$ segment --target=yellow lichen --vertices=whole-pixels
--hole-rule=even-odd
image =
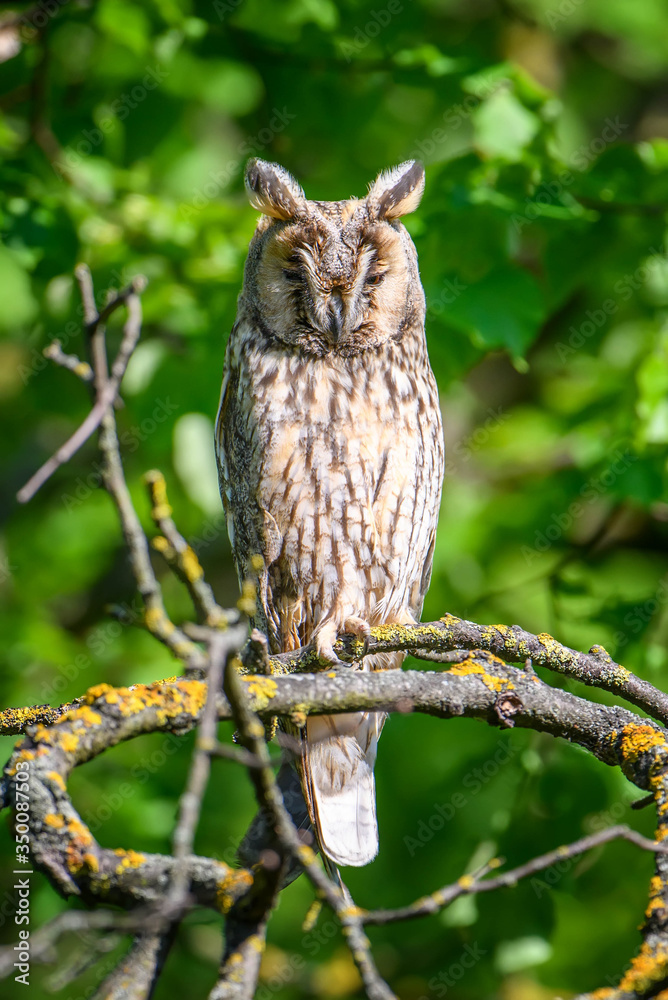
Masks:
[[[466,889],[471,888],[474,884],[474,878],[470,875],[465,875],[458,878],[458,883],[462,888]]]
[[[63,817],[58,814],[49,813],[44,816],[44,820],[45,824],[55,829],[62,829],[65,825],[65,821]]]
[[[227,914],[238,897],[240,889],[249,888],[253,882],[253,878],[250,872],[244,869],[238,870],[230,870],[226,876],[219,880],[216,886],[216,896],[220,913]]]
[[[60,745],[65,752],[74,752],[77,748],[79,744],[79,738],[76,734],[70,733],[63,733],[60,739]]]
[[[640,725],[630,722],[622,731],[621,752],[626,761],[636,761],[641,754],[648,752],[655,748],[666,744],[665,738],[660,732],[650,725]]]
[[[641,948],[639,954],[632,959],[630,968],[623,977],[619,985],[619,991],[639,994],[643,994],[649,991],[652,986],[664,980],[668,971],[668,950],[661,946],[654,950],[645,942]]]
[[[145,483],[148,487],[153,507],[151,514],[152,518],[156,520],[171,516],[172,510],[169,504],[167,494],[166,481],[164,475],[158,470],[150,470],[144,474],[143,479]],[[167,508],[163,511],[159,508]]]
[[[122,859],[116,869],[116,873],[120,875],[125,871],[129,869],[133,869],[141,866],[146,860],[145,855],[133,850],[115,849],[114,853]]]
[[[175,628],[173,624],[168,618],[164,610],[165,609],[159,608],[147,608],[144,613],[144,622],[148,630],[152,633],[159,633],[163,635],[171,634]]]
[[[87,705],[91,705],[94,701],[110,692],[114,690],[112,686],[106,683],[100,683],[100,684],[93,686],[86,691],[84,699]]]
[[[266,708],[269,700],[275,697],[278,689],[276,682],[271,678],[266,676],[253,675],[242,678],[246,684],[248,693],[255,701],[255,708]]]
[[[53,770],[48,772],[46,776],[55,784],[63,790],[66,790],[66,785],[64,780],[61,774]]]
[[[256,613],[256,588],[252,581],[247,580],[243,582],[241,590],[242,590],[241,596],[237,602],[237,607],[241,613],[251,617]]]
[[[301,845],[297,853],[299,859],[304,867],[314,864],[316,860],[316,854],[308,845]]]
[[[447,613],[439,619],[441,622],[450,627],[457,625],[461,623],[461,619],[448,613]]]
[[[316,898],[309,907],[302,923],[302,931],[306,933],[314,928],[322,909],[322,901]]]
[[[53,731],[40,723],[36,728],[35,732],[32,736],[33,741],[37,743],[37,742],[49,744],[53,743],[55,737]]]
[[[497,677],[488,673],[482,665],[470,659],[467,659],[461,663],[455,664],[449,668],[448,673],[454,675],[462,676],[473,675],[478,675],[480,679],[490,691],[500,692],[514,689],[514,684],[506,678],[501,677]],[[497,660],[501,665],[502,661]]]
[[[185,550],[181,553],[181,562],[183,571],[190,582],[194,582],[200,579],[203,575],[203,570],[194,551],[190,546],[186,546]]]
[[[76,722],[81,721],[85,726],[90,727],[99,725],[102,721],[102,716],[91,708],[87,706],[84,706],[77,710],[76,717]]]
[[[652,914],[658,910],[665,910],[665,905],[663,900],[657,897],[650,899],[647,907],[645,911],[645,915],[648,919],[651,918]]]
[[[7,708],[0,712],[0,735],[14,735],[24,732],[29,725],[54,722],[61,714],[61,710],[41,705],[37,706],[14,708]]]
[[[88,703],[82,706],[70,709],[58,722],[73,722],[76,728],[87,728],[93,726],[99,725],[102,720],[101,715],[90,707]]]
[[[13,765],[7,769],[7,776],[14,776],[20,768],[21,764],[34,760],[37,755],[34,751],[26,749],[20,752],[16,757]]]
[[[91,833],[85,825],[77,818],[72,818],[66,824],[66,830],[69,841],[67,847],[67,864],[69,869],[76,873],[86,865],[85,856],[90,853],[89,849],[94,843]]]

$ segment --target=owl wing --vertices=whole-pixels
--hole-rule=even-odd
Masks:
[[[232,332],[226,355],[225,370],[216,427],[216,452],[222,497],[226,516],[228,532],[240,583],[249,579],[257,581],[258,591],[257,613],[254,617],[255,624],[268,635],[272,648],[277,649],[278,623],[273,609],[268,582],[268,568],[277,558],[282,546],[282,538],[277,524],[270,512],[262,508],[258,500],[261,463],[261,440],[249,385],[242,366],[235,363],[234,352],[236,326]],[[262,568],[253,560],[257,556],[262,556]]]
[[[408,607],[416,622],[420,620],[424,601],[430,582],[434,556],[437,526],[442,493],[445,458],[443,431],[437,388],[433,374],[430,369],[426,374],[424,395],[428,402],[428,417],[419,421],[421,445],[416,464],[415,494],[416,502],[409,541],[407,562],[410,566],[411,582],[409,593]]]

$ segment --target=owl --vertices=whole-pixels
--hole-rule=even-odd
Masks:
[[[221,490],[239,580],[255,580],[259,600],[255,623],[267,636],[271,651],[279,654],[313,642],[322,662],[341,665],[332,645],[343,631],[364,638],[374,625],[418,622],[430,578],[444,467],[443,435],[436,382],[429,363],[424,329],[425,305],[415,247],[399,218],[417,209],[424,187],[424,167],[412,160],[379,175],[364,198],[333,202],[309,201],[295,179],[280,166],[254,158],[247,165],[245,183],[250,202],[261,214],[249,250],[235,324],[228,342],[215,438]],[[373,768],[385,715],[377,711],[310,717],[299,734],[301,750],[297,764],[310,818],[323,854],[336,865],[365,865],[377,855],[378,839]],[[359,670],[397,669],[402,665],[403,653],[364,656]]]

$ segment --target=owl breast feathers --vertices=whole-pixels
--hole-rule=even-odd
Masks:
[[[414,245],[398,218],[418,207],[424,185],[423,166],[411,161],[378,176],[365,199],[336,202],[309,202],[294,178],[278,165],[252,159],[245,174],[250,203],[262,213],[249,250],[236,321],[228,343],[216,437],[222,496],[239,579],[257,581],[258,611],[255,624],[265,632],[275,653],[314,643],[323,660],[338,663],[333,644],[339,632],[352,631],[363,636],[373,624],[418,622],[430,577],[444,466],[442,429],[437,390],[428,359],[424,329],[425,306]],[[380,712],[311,717],[300,734],[301,756],[297,763],[311,819],[323,853],[339,865],[363,865],[375,857],[378,847],[373,770],[377,742],[385,717]],[[364,657],[361,670],[400,668],[402,653]]]

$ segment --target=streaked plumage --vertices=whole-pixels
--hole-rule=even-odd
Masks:
[[[436,385],[428,360],[424,330],[424,301],[413,243],[398,217],[417,208],[425,182],[422,167],[412,161],[379,176],[364,200],[308,202],[296,181],[279,166],[252,159],[247,167],[246,184],[251,203],[263,213],[251,242],[236,321],[227,348],[216,436],[221,488],[239,578],[258,581],[259,608],[256,624],[267,633],[272,651],[286,651],[314,641],[323,658],[336,662],[332,645],[340,631],[363,633],[374,624],[418,621],[430,576],[443,473],[443,438]],[[338,865],[363,865],[377,855],[377,832],[373,767],[384,716],[377,712],[310,718],[302,735],[301,775],[309,812],[323,850]],[[364,657],[363,670],[401,667],[403,654]],[[265,566],[258,574],[251,559],[261,554]]]

